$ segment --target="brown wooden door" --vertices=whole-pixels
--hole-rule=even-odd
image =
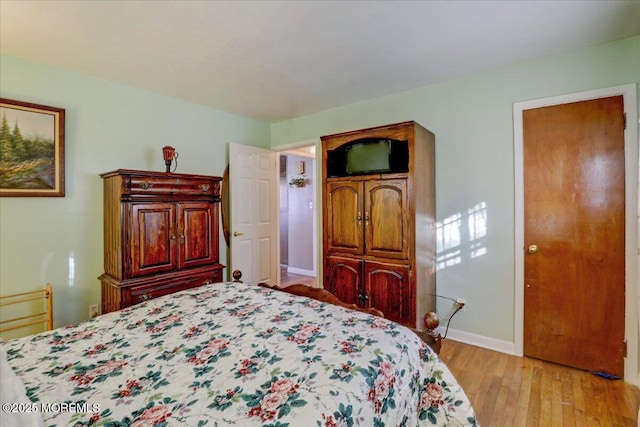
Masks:
[[[335,181],[327,184],[327,192],[325,214],[325,236],[326,242],[325,247],[327,252],[338,252],[352,254],[362,254],[364,246],[362,227],[363,218],[362,181]]]
[[[326,290],[330,292],[343,301],[352,304],[360,304],[360,297],[362,290],[362,261],[356,258],[336,257],[329,256],[325,258],[325,265],[324,269],[325,275],[323,284]]]
[[[130,242],[131,262],[131,276],[135,277],[173,270],[177,264],[177,248],[176,243],[177,237],[175,231],[176,205],[172,203],[132,203],[130,221],[132,238]]]
[[[365,227],[365,254],[379,257],[404,259],[408,258],[408,237],[409,233],[407,195],[407,179],[391,179],[385,180],[366,181],[364,185],[365,205],[364,221]]]
[[[411,323],[410,307],[413,306],[410,293],[409,278],[409,270],[408,266],[382,263],[367,261],[364,265],[364,292],[365,300],[362,304],[363,307],[374,307],[382,311],[387,319],[403,324],[407,324]]]
[[[178,220],[179,258],[178,268],[184,268],[213,263],[218,262],[218,243],[217,234],[212,231],[218,229],[218,224],[217,205],[206,202],[188,202],[184,203],[179,203],[177,212]]]
[[[523,113],[524,136],[525,280],[524,329],[524,355],[592,371],[604,371],[622,377],[624,365],[625,261],[625,228],[623,104],[622,96],[613,97],[528,110]]]

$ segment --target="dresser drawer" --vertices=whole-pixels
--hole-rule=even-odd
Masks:
[[[222,273],[221,270],[217,270],[210,273],[209,277],[196,277],[180,280],[182,281],[173,281],[151,285],[131,287],[129,290],[129,299],[131,305],[140,303],[152,299],[184,290],[201,286],[212,283],[221,282]]]
[[[129,194],[136,195],[160,195],[164,194],[171,195],[208,196],[219,196],[220,192],[219,182],[203,178],[192,178],[186,179],[182,177],[154,177],[132,176],[129,182],[125,184],[126,189]]]

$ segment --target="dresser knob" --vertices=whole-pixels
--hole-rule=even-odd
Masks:
[[[208,191],[210,189],[210,185],[206,184],[201,184],[200,186],[200,190],[204,192]]]
[[[147,293],[145,293],[139,296],[139,301],[142,302],[149,300],[151,297],[151,295]]]
[[[152,187],[153,185],[153,183],[148,182],[144,182],[142,183],[141,184],[141,188],[146,189],[148,189]]]

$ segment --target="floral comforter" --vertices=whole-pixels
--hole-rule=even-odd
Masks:
[[[393,322],[305,298],[246,284],[217,283],[160,298],[77,325],[3,343],[9,363],[23,383],[33,409],[41,412],[46,426],[227,426],[393,426],[476,425],[475,414],[465,394],[443,362],[411,331]]]

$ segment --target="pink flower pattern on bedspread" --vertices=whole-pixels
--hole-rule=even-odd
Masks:
[[[54,412],[42,414],[46,426],[261,426],[276,427],[317,426],[475,426],[476,420],[471,404],[447,367],[415,334],[394,322],[297,296],[240,283],[217,283],[166,296],[77,325],[3,343],[9,363],[24,383],[28,396],[33,402],[56,403],[60,402],[98,404],[96,413]]]

